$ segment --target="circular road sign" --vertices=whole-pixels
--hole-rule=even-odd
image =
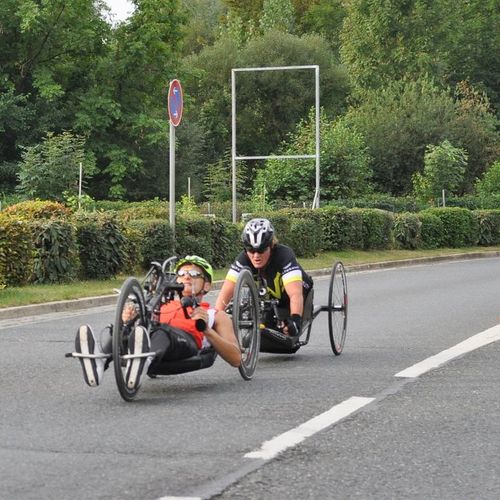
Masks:
[[[170,82],[168,97],[168,112],[170,121],[172,125],[176,127],[180,124],[182,116],[183,110],[183,94],[181,85],[179,80],[175,79]]]

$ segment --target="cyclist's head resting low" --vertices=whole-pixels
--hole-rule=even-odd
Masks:
[[[276,239],[274,233],[274,228],[269,220],[262,218],[258,218],[248,221],[243,230],[242,237],[242,241],[247,254],[253,265],[256,269],[265,267],[270,259],[272,247],[276,244]]]
[[[210,289],[214,277],[213,268],[207,260],[201,257],[194,255],[187,255],[186,257],[179,260],[174,268],[177,275],[177,281],[183,283],[185,287],[182,295],[195,295],[207,293]]]

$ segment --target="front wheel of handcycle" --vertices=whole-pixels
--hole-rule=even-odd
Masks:
[[[121,288],[117,303],[115,319],[113,329],[112,348],[113,362],[116,381],[118,389],[122,398],[126,401],[132,401],[138,392],[138,388],[130,389],[126,383],[127,360],[122,357],[128,354],[128,342],[129,336],[133,328],[138,325],[147,326],[145,301],[142,287],[136,278],[131,277],[126,280]],[[128,321],[123,321],[123,313],[125,309],[135,310],[134,316]]]
[[[233,295],[232,306],[232,320],[234,329],[241,351],[242,360],[239,369],[241,376],[246,380],[250,380],[252,377],[256,368],[260,349],[259,307],[257,289],[252,274],[247,268],[240,272]]]
[[[330,342],[334,355],[340,355],[343,349],[345,341],[347,325],[348,303],[347,281],[344,267],[342,262],[338,261],[333,265],[330,282],[328,297],[328,321]]]

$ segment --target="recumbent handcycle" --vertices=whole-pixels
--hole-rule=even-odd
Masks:
[[[155,353],[128,354],[128,338],[134,327],[141,324],[150,333],[159,323],[161,305],[175,299],[177,294],[186,313],[187,306],[197,307],[196,297],[182,297],[183,284],[176,282],[175,264],[178,258],[174,256],[166,259],[162,264],[154,261],[142,282],[134,277],[127,278],[120,290],[117,302],[114,324],[109,325],[112,337],[112,354],[83,355],[79,353],[68,353],[67,357],[94,357],[101,356],[112,359],[117,387],[122,398],[126,401],[133,401],[140,388],[131,388],[126,385],[127,362],[135,357],[148,357]],[[250,380],[255,372],[260,346],[258,296],[256,285],[250,272],[246,270],[239,275],[232,300],[232,317],[233,327],[241,350],[242,360],[238,369],[243,379]],[[214,364],[217,354],[211,345],[200,350],[196,355],[184,359],[164,361],[155,367],[151,366],[147,374],[151,378],[188,372],[208,368]],[[124,312],[132,305],[137,313],[130,321],[123,320]],[[197,328],[203,332],[206,325],[198,323]]]
[[[314,288],[310,289],[305,296],[302,328],[299,335],[292,337],[280,332],[284,319],[288,316],[289,310],[278,307],[279,300],[270,297],[267,291],[267,285],[263,279],[259,277],[259,307],[261,324],[260,329],[261,337],[260,352],[287,354],[292,354],[309,342],[314,319],[322,312],[326,312],[328,317],[328,326],[330,342],[332,350],[335,355],[339,355],[343,352],[347,328],[348,301],[347,280],[344,265],[339,260],[333,264],[330,276],[328,296],[328,301],[326,305],[313,305]]]

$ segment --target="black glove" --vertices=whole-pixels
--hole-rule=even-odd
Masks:
[[[300,315],[296,314],[292,314],[289,318],[286,319],[286,325],[288,328],[288,335],[291,336],[295,336],[300,335],[302,326],[302,318]]]

